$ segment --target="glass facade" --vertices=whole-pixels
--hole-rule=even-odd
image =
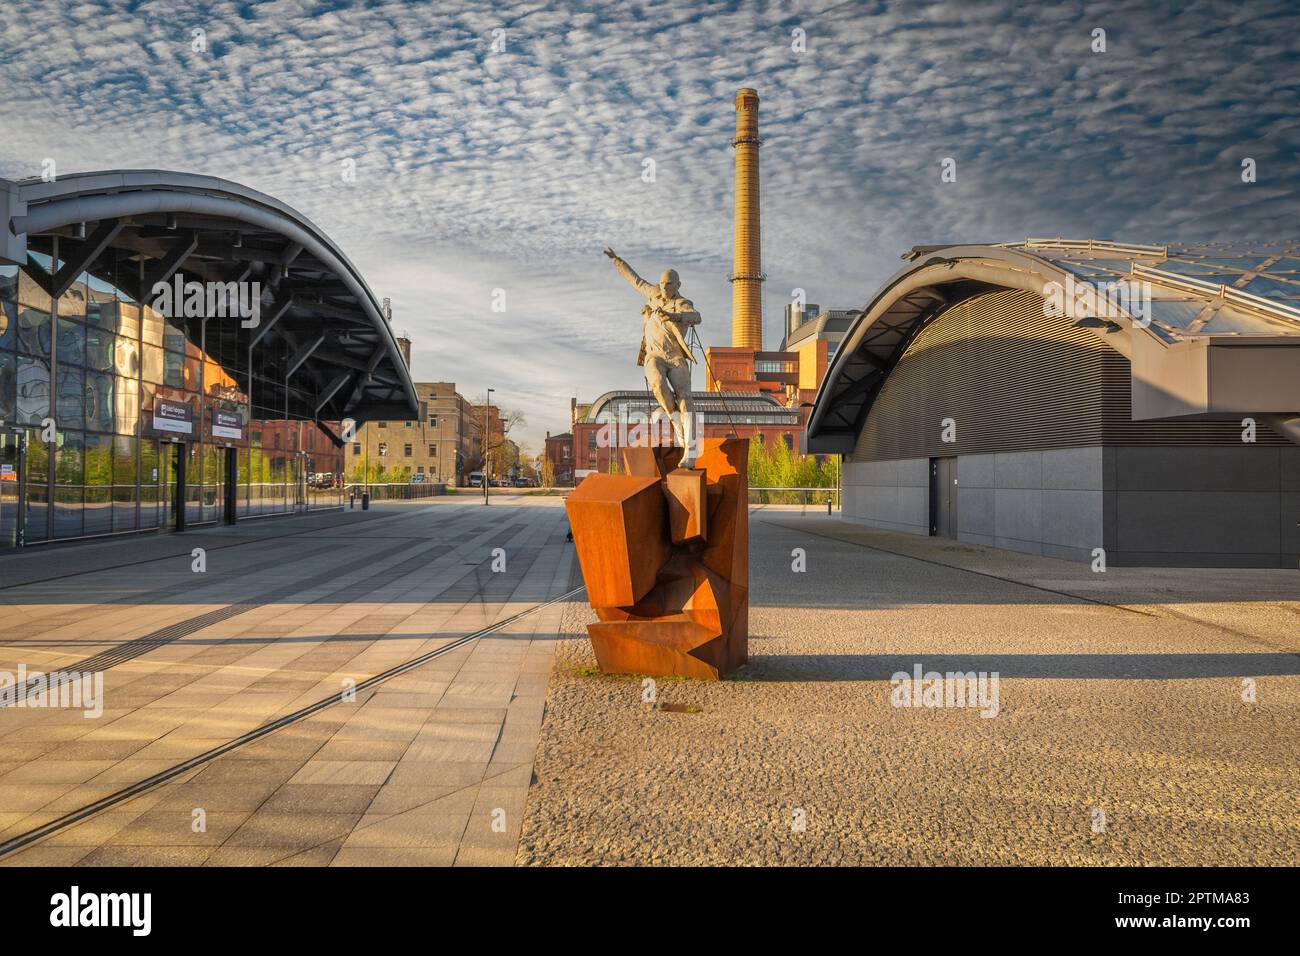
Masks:
[[[201,324],[200,341],[192,341],[180,320],[167,319],[142,302],[143,262],[127,250],[108,249],[55,300],[46,292],[60,266],[57,237],[48,243],[49,254],[31,252],[26,266],[0,264],[0,549],[43,541],[175,527],[179,507],[189,526],[222,521],[230,491],[236,518],[342,506],[343,454],[314,423],[287,416],[283,345],[273,335],[251,352],[230,346],[235,336],[213,334],[215,319]],[[162,430],[156,426],[159,403],[184,410],[189,420]]]

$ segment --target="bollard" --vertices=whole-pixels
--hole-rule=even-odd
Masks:
[[[828,516],[832,516],[832,497],[828,496],[826,499],[827,511]]]
[[[370,495],[368,491],[364,491],[362,495],[362,510],[369,510],[370,504]]]
[[[356,496],[354,491],[349,497],[349,508],[354,510],[356,502]]]

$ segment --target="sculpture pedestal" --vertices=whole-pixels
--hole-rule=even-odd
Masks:
[[[748,564],[747,439],[704,439],[702,452],[691,469],[678,469],[681,448],[634,448],[623,451],[627,474],[587,476],[565,503],[590,602],[600,621],[587,629],[602,672],[719,679],[747,662]]]

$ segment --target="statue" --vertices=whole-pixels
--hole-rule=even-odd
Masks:
[[[688,468],[692,461],[694,415],[691,394],[691,364],[696,362],[686,338],[688,330],[700,323],[701,318],[691,301],[679,296],[680,280],[676,271],[668,268],[657,285],[644,280],[608,246],[603,253],[611,260],[621,276],[649,301],[641,310],[643,318],[643,335],[637,364],[643,366],[650,391],[671,422],[676,439],[686,457],[682,464]]]

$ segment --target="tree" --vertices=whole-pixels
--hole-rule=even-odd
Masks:
[[[555,470],[553,462],[548,458],[543,458],[541,464],[540,475],[541,483],[544,488],[549,489],[553,487],[555,483]]]
[[[490,495],[490,478],[495,469],[499,474],[502,469],[502,460],[505,456],[509,432],[514,428],[525,423],[523,413],[516,411],[503,412],[497,406],[489,404],[486,392],[482,401],[472,406],[469,418],[470,429],[474,439],[474,444],[482,463],[484,503],[488,504]]]

